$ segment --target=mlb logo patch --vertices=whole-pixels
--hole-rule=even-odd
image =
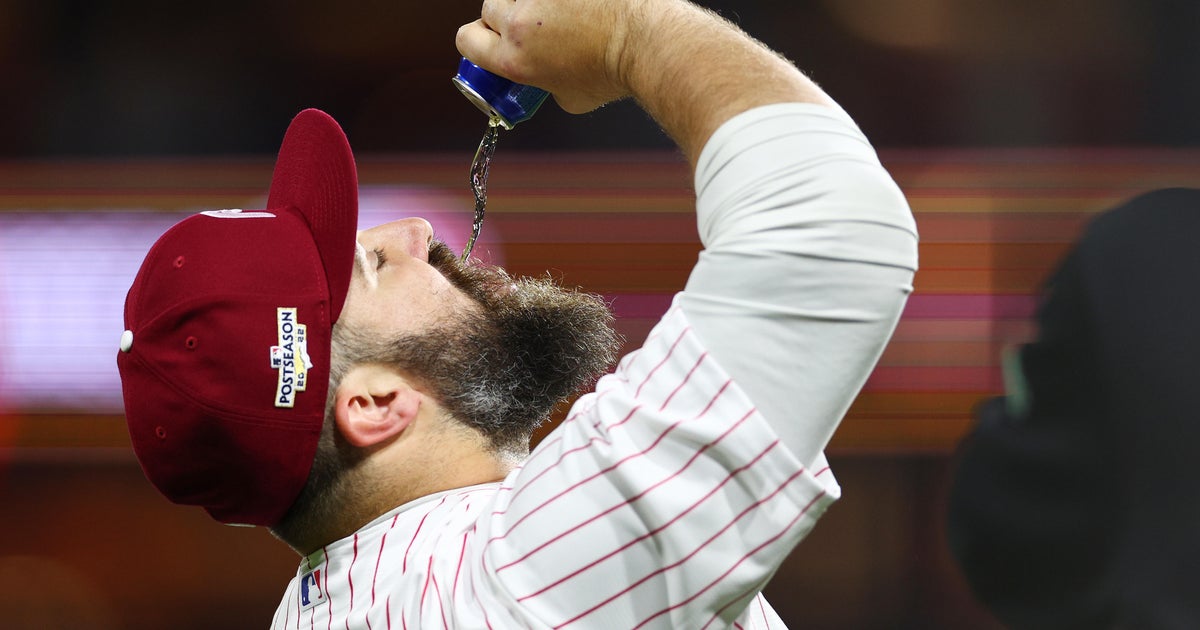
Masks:
[[[300,582],[300,598],[301,610],[305,610],[324,602],[325,600],[325,593],[321,583],[321,570],[317,569],[303,575]]]

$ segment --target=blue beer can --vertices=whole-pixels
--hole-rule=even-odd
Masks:
[[[462,93],[483,112],[491,118],[495,119],[506,129],[510,129],[517,124],[531,118],[550,93],[538,88],[513,82],[485,70],[463,57],[459,65],[458,72],[452,81]]]

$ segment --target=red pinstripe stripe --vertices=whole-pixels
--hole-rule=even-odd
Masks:
[[[426,596],[433,577],[432,570],[431,571],[433,557],[431,555],[428,561],[426,578],[423,587],[419,604],[420,608],[423,610]]]
[[[519,519],[503,534],[494,537],[488,540],[487,544],[506,538],[510,534],[526,520],[548,505],[558,500],[582,486],[609,473],[624,464],[635,459],[643,456],[652,450],[676,428],[687,420],[680,419],[671,425],[649,446],[640,452],[628,455],[609,466],[569,486],[528,512]]]
[[[300,613],[302,612],[300,609],[300,591],[299,587],[296,591],[296,630],[300,630]],[[288,619],[292,618],[292,610],[288,609]],[[287,623],[285,619],[283,623]]]
[[[377,576],[388,534],[395,527],[400,514],[396,514],[393,519],[388,531],[383,533],[381,537],[380,545],[375,568],[373,572],[371,588],[371,600],[370,607],[366,616],[366,622],[368,630],[372,630],[370,622],[370,609],[373,609],[376,601],[376,592]]]
[[[442,500],[433,508],[429,510],[423,515],[406,548],[402,563],[402,575],[406,573],[407,569],[407,562],[411,548],[415,541],[418,537],[422,527],[429,514],[440,507],[446,500],[447,496],[443,496]]]
[[[740,564],[783,536],[799,521],[816,502],[825,496],[825,492],[821,492],[812,499],[791,522],[775,535],[748,552],[723,573],[704,587],[685,600],[676,603],[648,617],[632,629],[635,630],[642,627],[653,619],[667,613],[692,601],[720,582],[737,568]],[[798,475],[793,475],[788,482],[772,493],[772,497],[779,492]]]
[[[698,449],[680,469],[645,489],[638,494],[612,506],[596,514],[541,544],[521,557],[496,569],[497,572],[524,561],[539,551],[576,531],[622,507],[626,506],[636,501],[680,475],[707,450],[718,443],[738,427],[753,414],[753,409],[731,426],[715,440]],[[670,522],[673,522],[696,507],[726,484],[733,476],[747,467],[744,466],[732,472],[730,476],[715,487],[699,501],[694,504]],[[662,527],[634,540],[619,549],[623,549],[661,530]],[[767,451],[763,451],[754,461],[762,457]]]
[[[555,462],[544,468],[533,477],[525,482],[520,488],[515,489],[509,504],[516,500],[524,490],[532,486],[538,479],[552,471],[561,464],[568,455],[588,450],[592,444],[603,439],[599,437],[589,438],[586,444],[561,452],[558,459]],[[635,415],[641,408],[641,404],[633,408],[624,419],[611,426],[616,427],[622,425]],[[507,513],[507,509],[492,512],[493,516],[503,515]],[[557,441],[562,441],[561,435]]]
[[[664,401],[658,410],[660,411],[664,410],[676,394],[686,385],[690,378],[703,362],[708,355],[707,350],[700,355],[696,362],[683,379]]]
[[[387,630],[391,630],[390,600],[391,595],[390,592],[385,602],[385,617]],[[403,623],[404,627],[407,628],[406,623]]]
[[[660,534],[688,514],[718,491],[731,480],[755,464],[779,443],[776,441],[752,460],[741,467],[732,471],[716,486],[686,509],[667,522],[655,529],[649,531],[583,566],[569,574],[535,592],[527,594],[517,598],[519,602],[538,596],[554,588],[644,540]],[[649,575],[637,583],[639,584],[658,572]],[[703,543],[700,548],[690,554],[684,560],[703,548]]]
[[[719,619],[721,615],[730,607],[746,596],[761,590],[760,585],[755,586],[741,593],[737,596],[733,598],[724,606],[716,611],[712,617],[701,629],[706,630],[715,622]],[[765,611],[762,611],[764,616],[764,622],[766,622]],[[762,610],[761,601],[759,601],[760,611]],[[768,628],[770,624],[765,624]],[[755,599],[761,600],[761,597]]]
[[[727,381],[711,398],[703,410],[690,420],[678,420],[670,426],[649,446],[638,453],[631,454],[586,478],[581,480],[547,500],[513,524],[506,533],[494,537],[488,540],[487,545],[508,535],[525,520],[544,507],[577,488],[589,482],[614,470],[621,465],[631,460],[644,455],[654,449],[667,435],[684,422],[694,422],[706,415],[728,387],[731,381]],[[544,469],[536,476],[524,485],[522,489],[531,487],[533,482],[559,465],[565,459],[566,455],[587,449],[597,439],[593,438],[589,440],[587,444],[565,452],[561,454],[559,459],[550,467]],[[627,423],[643,406],[639,404],[632,409],[621,421],[610,426],[614,428]],[[493,516],[505,514],[507,510],[493,512]]]
[[[358,533],[355,533],[353,540],[353,551],[352,560],[347,573],[347,578],[349,586],[350,596],[350,605],[345,620],[346,630],[350,630],[349,620],[354,608],[354,587],[352,570],[357,559],[358,551]]]
[[[332,615],[333,607],[331,594],[328,589],[329,569],[328,561],[329,557],[327,551],[327,547],[323,547],[322,551],[325,562],[326,569],[324,573],[324,591],[326,599],[328,614],[327,630],[331,630],[332,624]]]
[[[680,566],[690,559],[718,538],[736,523],[744,516],[772,498],[803,473],[802,469],[792,475],[772,493],[747,507],[729,522],[693,551],[671,565],[664,566],[645,576],[614,595],[556,627],[560,628],[575,622],[628,593],[657,575]],[[638,625],[643,625],[651,619],[694,599],[694,594],[691,598],[653,615]],[[750,554],[746,555],[731,567],[722,577],[730,572],[747,557],[758,550],[757,548]],[[702,592],[717,582],[715,580],[699,592]],[[783,533],[781,533],[763,544],[768,544]],[[807,506],[792,523],[807,511]],[[775,441],[768,449],[773,448],[779,441]],[[825,494],[821,493],[818,498]]]
[[[764,626],[769,628],[771,624],[768,618],[765,609],[764,600],[761,594],[754,600],[758,603],[759,610],[762,616]]]
[[[590,404],[588,409],[579,409],[566,418],[563,423],[575,422],[580,416],[592,410],[600,403],[601,399],[609,394],[614,390],[606,390],[606,391],[595,394],[595,398]],[[612,425],[613,427],[620,426],[629,420],[629,415],[626,418]],[[552,445],[563,440],[562,436],[558,436],[558,440],[547,443]],[[532,458],[525,462],[522,466],[527,466],[533,461]],[[594,422],[592,427],[598,427],[600,423]]]
[[[642,389],[651,379],[658,370],[669,361],[674,351],[689,331],[691,327],[686,327],[680,334],[661,361],[648,372],[641,384],[639,384],[634,394],[635,398],[640,397],[640,393]]]
[[[554,446],[563,441],[564,437],[560,434],[551,434],[543,443],[532,455],[518,466],[519,469],[530,467],[540,457],[546,456],[553,451]],[[581,409],[573,413],[563,420],[563,424],[575,421],[575,420],[586,411]],[[596,403],[602,398],[610,392],[606,391],[596,395]],[[619,426],[629,419],[628,415],[624,420],[612,426]],[[513,490],[509,486],[501,489],[504,490]],[[584,445],[581,449],[586,449],[588,445]]]
[[[436,577],[432,571],[432,556],[429,563],[429,570],[433,587],[436,595],[437,606],[441,616],[444,630],[449,630],[449,625],[445,615],[445,606],[442,604],[440,590]]]
[[[460,553],[452,586],[452,597],[456,594],[459,578],[464,557],[465,557],[465,549],[470,532],[464,532],[462,540],[462,544],[460,549]]]
[[[607,428],[611,429],[618,428],[629,422],[637,411],[641,409],[643,405],[639,403],[633,407],[629,414],[621,420],[612,424]]]
[[[813,475],[814,477],[818,477],[830,471],[831,470],[830,466],[825,466]]]

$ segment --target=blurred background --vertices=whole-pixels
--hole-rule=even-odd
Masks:
[[[291,117],[303,107],[322,107],[342,123],[359,158],[364,227],[413,213],[428,217],[451,245],[461,246],[471,222],[467,171],[486,120],[449,83],[459,58],[452,41],[458,26],[479,16],[478,0],[416,3],[255,0],[183,3],[87,0],[0,0],[0,449],[0,605],[8,628],[246,628],[266,626],[298,558],[263,531],[222,528],[196,509],[171,506],[145,481],[127,444],[115,359],[124,294],[151,242],[179,218],[203,209],[262,206],[277,145]],[[921,230],[921,272],[896,336],[830,446],[830,458],[845,494],[785,564],[767,594],[795,628],[990,628],[996,624],[972,599],[945,550],[942,512],[956,444],[970,426],[973,406],[1002,389],[997,360],[1003,347],[1028,339],[1038,284],[1093,215],[1152,187],[1200,186],[1200,5],[1186,0],[788,0],[703,2],[798,63],[857,119],[908,196]],[[636,346],[684,280],[697,252],[689,172],[666,138],[632,103],[618,103],[581,117],[567,116],[550,103],[531,121],[502,136],[491,175],[489,215],[477,253],[518,273],[551,274],[611,299],[630,347]]]

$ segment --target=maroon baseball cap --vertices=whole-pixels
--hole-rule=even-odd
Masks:
[[[223,210],[198,213],[171,227],[149,251],[126,298],[125,328],[117,361],[121,376],[127,423],[134,450],[148,479],[172,502],[201,506],[215,519],[230,524],[273,525],[279,522],[306,483],[323,423],[329,379],[331,329],[341,313],[350,282],[356,245],[358,192],[355,162],[343,130],[326,113],[309,108],[295,117],[287,130],[276,163],[265,210]]]

